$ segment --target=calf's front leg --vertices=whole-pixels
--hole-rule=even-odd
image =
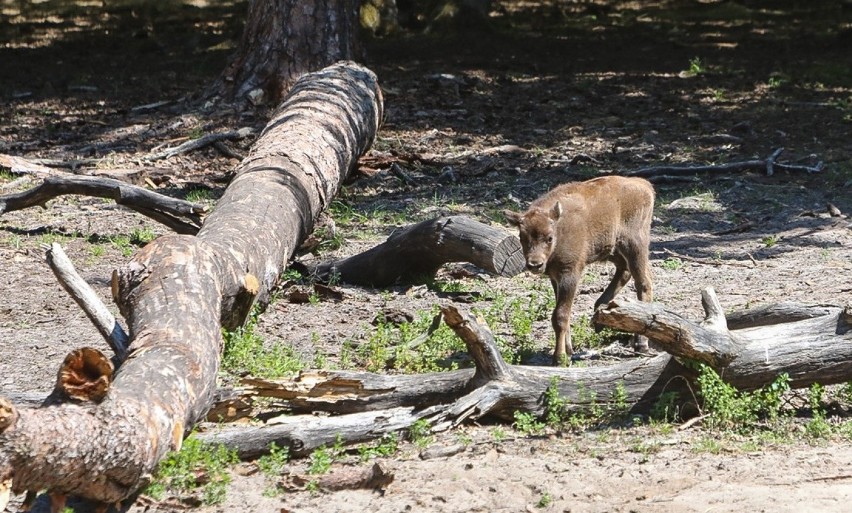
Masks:
[[[573,354],[570,325],[573,302],[582,270],[551,277],[551,281],[556,297],[556,305],[551,319],[556,338],[556,345],[553,358],[553,365],[558,366]]]

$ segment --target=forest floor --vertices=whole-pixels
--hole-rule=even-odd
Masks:
[[[711,173],[658,185],[651,249],[656,302],[693,320],[701,319],[700,291],[713,285],[726,311],[785,301],[813,304],[850,304],[852,281],[852,13],[849,2],[740,2],[496,2],[490,26],[470,30],[442,29],[368,40],[366,64],[376,71],[385,93],[386,118],[376,143],[328,213],[336,228],[308,258],[326,259],[354,254],[381,242],[394,228],[447,213],[468,215],[503,228],[502,209],[520,209],[555,184],[654,165],[724,163],[764,158],[783,146],[782,161],[825,166],[822,172]],[[236,467],[223,504],[192,507],[182,500],[139,498],[129,511],[385,512],[648,511],[848,511],[852,495],[852,450],[842,428],[813,438],[794,417],[783,434],[710,430],[700,423],[684,430],[676,424],[628,422],[576,432],[547,430],[544,435],[526,435],[505,424],[475,424],[431,436],[429,447],[462,443],[465,449],[451,457],[420,458],[423,444],[401,441],[397,453],[376,459],[396,478],[382,490],[272,492],[275,482],[244,464]],[[215,203],[240,161],[210,148],[168,159],[147,161],[145,155],[207,133],[247,127],[260,131],[271,113],[267,106],[242,113],[200,105],[197,94],[217,76],[238,36],[245,5],[228,2],[79,2],[51,0],[32,5],[3,0],[0,38],[0,154],[81,163],[68,171],[93,173],[125,170],[140,173],[161,193]],[[70,196],[0,219],[0,394],[49,392],[64,355],[77,346],[107,347],[46,267],[41,245],[59,240],[86,280],[108,299],[110,275],[136,248],[167,229],[105,200]],[[549,300],[549,285],[529,275],[498,279],[461,264],[446,266],[431,284],[374,289],[338,284],[342,300],[287,301],[287,290],[257,319],[256,333],[302,367],[371,368],[377,356],[364,349],[376,340],[375,315],[392,308],[428,319],[451,291],[474,291],[482,298],[464,307],[484,311],[518,297],[539,309]],[[545,311],[533,318],[528,336],[536,346],[521,357],[522,364],[548,365],[553,337]],[[600,264],[587,273],[575,307],[575,319],[588,316],[612,269]],[[37,181],[0,173],[0,195],[33,187]],[[305,474],[311,461],[303,458],[284,469],[287,474]],[[332,464],[332,469],[360,464],[357,451]],[[511,327],[494,328],[510,345],[515,343]],[[254,137],[230,145],[245,154]]]

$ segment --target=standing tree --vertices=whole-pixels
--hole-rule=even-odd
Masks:
[[[359,0],[306,1],[302,0],[252,0],[249,6],[246,24],[239,47],[224,71],[214,84],[210,92],[230,101],[250,100],[254,103],[267,102],[277,104],[297,78],[304,73],[317,70],[341,60],[359,60],[361,52],[358,34]]]

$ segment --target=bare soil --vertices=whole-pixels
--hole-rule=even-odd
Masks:
[[[729,311],[783,300],[812,304],[850,304],[852,290],[852,188],[852,6],[839,0],[822,2],[496,2],[490,26],[473,29],[442,28],[367,41],[367,64],[378,73],[386,94],[386,123],[356,178],[340,193],[336,226],[344,245],[333,251],[320,247],[319,259],[355,254],[383,240],[396,226],[446,213],[462,213],[497,225],[502,208],[520,209],[554,184],[651,165],[731,162],[765,157],[784,146],[781,161],[826,165],[822,172],[707,174],[684,181],[660,183],[651,247],[656,300],[688,317],[701,318],[700,289],[713,286]],[[631,426],[539,437],[523,437],[508,426],[476,425],[436,436],[433,446],[470,442],[460,455],[423,460],[418,447],[406,442],[396,456],[379,460],[396,478],[382,493],[366,490],[265,495],[271,484],[258,473],[236,472],[225,504],[192,508],[198,511],[453,511],[847,511],[852,494],[852,453],[845,439],[801,440],[750,445],[747,438],[705,431],[700,425],[686,430]],[[192,190],[209,191],[212,201],[222,193],[239,161],[211,148],[153,163],[144,155],[202,134],[248,126],[261,129],[269,115],[268,107],[244,113],[199,104],[197,95],[216,77],[239,33],[244,2],[77,2],[53,0],[34,4],[0,1],[0,153],[63,161],[91,159],[74,170],[145,169],[159,192],[184,197]],[[108,348],[45,266],[41,244],[59,238],[82,275],[107,299],[111,271],[127,260],[125,238],[136,230],[166,231],[151,221],[97,198],[62,198],[40,209],[5,214],[0,222],[0,394],[47,393],[65,353],[79,346]],[[388,306],[416,314],[444,301],[433,288],[403,286],[378,290],[340,285],[344,300],[301,304],[277,301],[261,316],[258,327],[269,343],[290,344],[304,361],[340,365],[343,342],[363,342],[377,313]],[[485,276],[462,264],[443,269],[440,280],[460,275],[465,288],[486,287],[509,294],[528,294],[535,280],[527,274],[510,279]],[[574,311],[588,315],[611,269],[598,266],[583,287]],[[544,318],[533,326],[540,349],[526,364],[547,364],[552,349],[549,322]],[[187,509],[180,501],[153,502],[141,497],[129,511]],[[19,191],[37,182],[2,177],[0,194]],[[296,461],[288,472],[303,473],[307,462]],[[154,108],[133,109],[164,100],[172,103]],[[231,145],[244,154],[252,141]],[[358,463],[354,455],[336,466]],[[830,215],[829,203],[844,215]]]

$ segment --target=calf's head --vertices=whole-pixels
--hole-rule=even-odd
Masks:
[[[519,213],[506,210],[504,214],[508,222],[519,229],[519,236],[526,261],[527,270],[539,274],[545,271],[547,262],[557,246],[557,223],[562,213],[561,203],[557,202],[551,207],[545,210],[539,207],[532,207],[524,213]]]

